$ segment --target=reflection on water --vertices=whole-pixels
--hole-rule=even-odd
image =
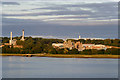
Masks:
[[[0,56],[0,80],[2,79],[2,56]]]
[[[95,59],[87,58],[89,59],[79,58],[56,58],[38,57],[3,57],[3,78],[117,78],[118,76],[118,59]]]

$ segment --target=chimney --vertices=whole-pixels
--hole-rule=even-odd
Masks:
[[[81,39],[81,36],[79,34],[79,39]]]
[[[10,32],[10,37],[9,44],[12,45],[12,32]]]
[[[24,37],[24,30],[22,30],[22,36],[21,40],[24,41],[25,40]]]
[[[23,31],[23,36],[22,36],[24,40],[24,29]]]
[[[12,40],[12,31],[10,34],[10,40]]]

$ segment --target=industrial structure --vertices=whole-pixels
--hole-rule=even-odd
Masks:
[[[94,44],[83,44],[79,41],[77,42],[73,42],[70,40],[66,41],[63,42],[65,43],[54,43],[51,45],[55,48],[61,48],[59,49],[63,48],[67,48],[70,49],[70,50],[75,48],[76,49],[79,51],[82,51],[86,49],[93,49],[102,50],[102,49],[106,50],[108,48],[104,45],[100,44],[96,45]]]
[[[12,32],[10,32],[10,36],[9,45],[16,45],[17,40],[16,39],[12,39]],[[24,38],[24,30],[22,30],[22,36],[21,41],[22,41],[26,40]]]
[[[22,36],[21,41],[22,41],[26,40],[24,38],[24,30],[22,30]]]
[[[16,39],[12,39],[12,32],[10,32],[10,36],[9,45],[16,45],[17,40]]]
[[[14,33],[10,32],[10,38],[9,43],[5,43],[2,45],[0,46],[2,47],[6,45],[11,46],[13,46],[15,48],[23,48],[23,46],[21,45],[17,45],[17,40],[15,38],[14,40],[12,36],[13,34]],[[22,38],[19,40],[24,41],[25,41],[24,36],[24,29],[22,32]]]

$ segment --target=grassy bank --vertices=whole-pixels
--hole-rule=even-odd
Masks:
[[[33,56],[38,57],[49,57],[62,58],[119,58],[119,55],[81,55],[77,54],[75,55],[69,54],[71,55],[67,54],[0,54],[0,56],[24,56],[35,57]]]

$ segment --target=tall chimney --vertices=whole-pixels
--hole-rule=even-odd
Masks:
[[[81,36],[79,34],[79,39],[81,39]]]
[[[12,40],[12,31],[10,34],[10,40]]]
[[[9,44],[12,45],[12,32],[10,32],[10,37]]]
[[[24,40],[24,29],[23,31],[23,36],[22,36]]]
[[[21,40],[24,41],[25,40],[24,37],[24,30],[22,30],[22,36]]]

